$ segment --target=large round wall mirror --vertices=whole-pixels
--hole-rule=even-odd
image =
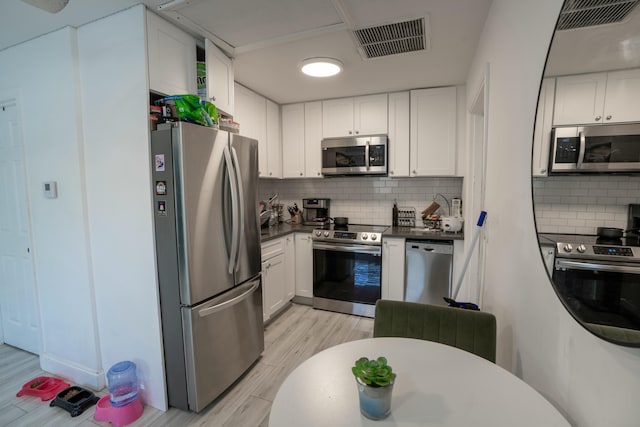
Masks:
[[[540,91],[533,145],[532,180],[536,228],[542,256],[556,293],[572,316],[590,332],[610,342],[640,348],[640,8],[639,1],[585,0],[566,0],[561,11],[549,52]]]

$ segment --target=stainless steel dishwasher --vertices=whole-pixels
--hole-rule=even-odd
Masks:
[[[443,298],[451,296],[453,249],[453,241],[417,241],[407,240],[405,247],[406,268],[405,291],[405,301],[425,303],[439,305],[447,305]]]

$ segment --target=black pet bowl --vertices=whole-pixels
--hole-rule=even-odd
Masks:
[[[57,406],[69,412],[72,417],[75,417],[83,413],[86,409],[95,404],[99,399],[94,393],[79,386],[72,386],[58,393],[54,400],[50,404],[51,407]]]

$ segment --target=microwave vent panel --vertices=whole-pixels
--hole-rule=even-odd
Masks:
[[[428,33],[428,21],[426,17],[418,19],[353,30],[354,36],[360,52],[364,59],[369,59],[411,52],[428,50],[429,46]]]
[[[634,9],[640,2],[640,0],[566,0],[562,8],[556,29],[560,31],[622,22]]]

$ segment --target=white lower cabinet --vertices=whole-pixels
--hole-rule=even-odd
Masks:
[[[263,320],[267,320],[285,304],[285,273],[284,254],[280,254],[262,263],[263,283]]]
[[[295,267],[287,265],[286,237],[266,242],[262,244],[262,276],[263,298],[263,321],[267,321],[270,317],[276,313],[288,302],[286,285],[287,279],[287,270]]]
[[[296,254],[295,251],[295,238],[293,234],[290,234],[285,237],[284,255],[285,273],[285,297],[286,301],[292,300],[295,295]]]
[[[405,238],[387,238],[383,238],[382,259],[382,269],[381,298],[400,301],[404,300],[405,264]]]
[[[295,233],[295,247],[296,251],[295,256],[295,295],[300,297],[309,298],[313,298],[313,254],[311,234],[309,233]]]

